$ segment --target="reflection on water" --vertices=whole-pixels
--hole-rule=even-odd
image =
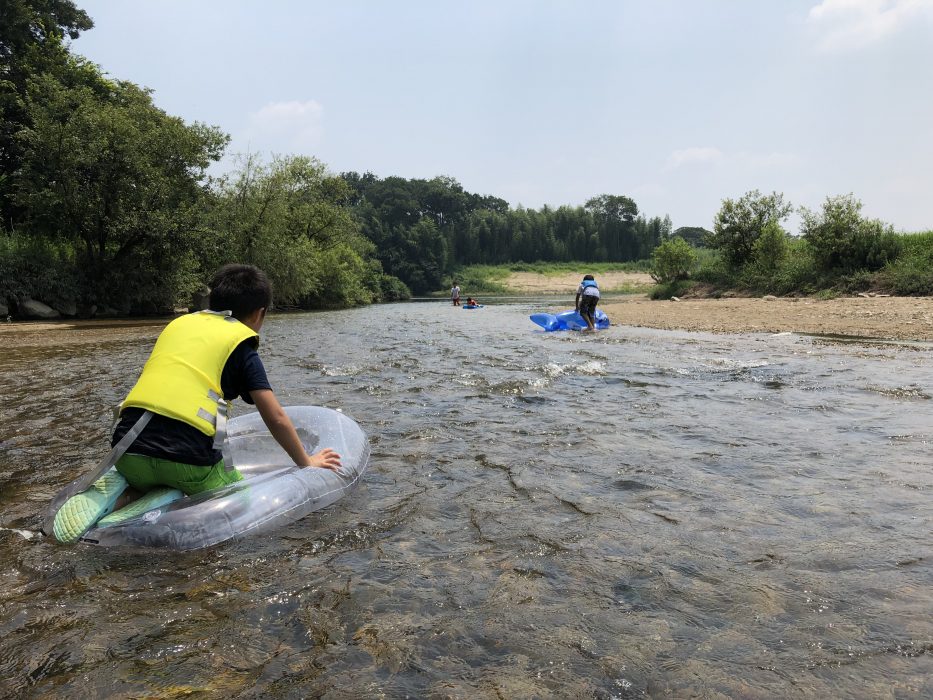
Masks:
[[[359,490],[338,504],[269,535],[190,554],[115,551],[58,546],[35,534],[42,509],[56,491],[94,463],[105,449],[111,406],[126,394],[159,329],[159,324],[64,332],[17,341],[16,351],[0,355],[0,557],[0,695],[18,697],[144,696],[569,698],[692,697],[916,697],[933,695],[933,602],[929,350],[924,346],[848,343],[790,335],[715,336],[615,327],[590,336],[536,332],[528,304],[493,306],[471,313],[435,302],[270,318],[263,330],[262,353],[282,403],[338,407],[357,419],[372,437],[372,466]]]

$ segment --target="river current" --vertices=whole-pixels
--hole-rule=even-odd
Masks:
[[[271,533],[193,553],[117,551],[54,544],[38,534],[41,511],[58,490],[95,464],[106,452],[111,407],[128,392],[164,322],[16,334],[0,362],[0,697],[549,698],[736,697],[908,698],[933,696],[933,478],[930,345],[859,342],[787,334],[713,335],[615,326],[593,334],[540,332],[527,318],[541,308],[518,302],[469,311],[428,302],[377,306],[351,311],[269,316],[260,352],[281,403],[324,405],[352,415],[371,437],[371,466],[359,488],[339,503]]]

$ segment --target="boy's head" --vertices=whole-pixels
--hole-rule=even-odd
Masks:
[[[217,311],[229,310],[236,319],[243,320],[258,309],[268,309],[272,302],[272,287],[265,273],[255,266],[240,264],[228,264],[218,269],[209,283],[210,290],[209,305],[210,310]]]
[[[584,274],[583,280],[587,280],[594,281],[594,276],[591,274],[586,274],[585,276]]]

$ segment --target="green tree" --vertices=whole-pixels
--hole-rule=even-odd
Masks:
[[[210,218],[210,247],[205,249],[204,268],[212,268],[227,262],[236,261],[254,264],[267,271],[273,283],[277,302],[288,305],[299,304],[305,299],[328,300],[327,306],[357,303],[358,298],[340,286],[347,277],[327,268],[339,263],[345,271],[352,267],[358,271],[364,263],[358,244],[359,227],[349,207],[354,192],[344,179],[328,174],[326,166],[316,159],[302,156],[279,157],[266,164],[257,155],[247,155],[241,159],[238,170],[218,183]]]
[[[803,238],[807,241],[818,268],[824,271],[834,271],[851,272],[859,270],[875,271],[897,258],[901,250],[902,241],[894,232],[892,227],[877,220],[864,219],[861,215],[862,204],[852,194],[826,198],[820,213],[801,208]]]
[[[629,197],[618,195],[601,194],[586,201],[585,208],[595,214],[608,220],[632,222],[639,213],[636,203]]]
[[[156,298],[163,307],[173,301],[169,289],[179,281],[171,277],[192,269],[192,230],[198,223],[206,167],[220,156],[228,138],[217,129],[198,124],[188,125],[153,106],[149,92],[130,83],[106,80],[93,65],[81,59],[70,59],[69,75],[75,84],[70,87],[47,73],[30,82],[25,104],[28,124],[16,134],[23,153],[21,165],[12,178],[12,200],[21,213],[21,222],[30,235],[67,241],[74,245],[89,301],[108,300],[118,295],[133,302]]]
[[[61,79],[68,70],[69,58],[64,42],[66,37],[73,39],[93,26],[92,20],[69,0],[1,0],[0,5],[0,219],[4,228],[13,228],[18,221],[20,212],[14,204],[12,196],[12,175],[21,168],[23,153],[15,135],[25,127],[31,126],[26,106],[28,81],[46,74]]]
[[[678,236],[682,238],[694,247],[704,247],[707,239],[712,236],[712,232],[702,227],[680,227],[673,231],[673,236]]]
[[[734,268],[739,268],[752,260],[755,243],[769,223],[781,223],[790,213],[793,207],[784,201],[783,194],[774,192],[769,195],[762,195],[757,189],[747,193],[737,200],[724,199],[720,210],[715,217],[713,232],[707,241],[708,246],[719,250],[727,263]]]
[[[763,228],[761,234],[754,244],[753,256],[755,264],[760,271],[767,274],[772,274],[777,271],[788,255],[789,246],[787,234],[776,221],[769,221]]]
[[[587,201],[584,208],[593,215],[599,226],[599,243],[596,247],[594,255],[596,261],[614,260],[631,260],[638,256],[633,223],[638,214],[638,208],[634,200],[626,196],[602,194]]]
[[[679,237],[673,237],[661,243],[652,253],[650,274],[655,281],[661,284],[666,284],[682,280],[688,279],[691,271],[697,260],[696,251],[683,239]]]

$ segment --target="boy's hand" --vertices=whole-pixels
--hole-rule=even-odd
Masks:
[[[330,448],[325,448],[310,456],[309,464],[308,466],[327,469],[337,471],[341,465],[339,454]]]

